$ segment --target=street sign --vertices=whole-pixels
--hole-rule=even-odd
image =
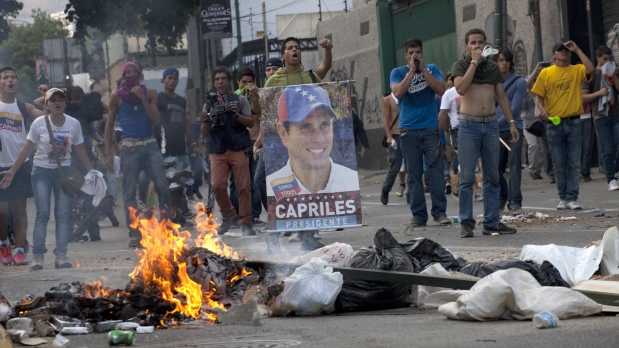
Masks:
[[[230,0],[201,0],[200,15],[200,21],[202,36],[207,39],[211,39],[232,38],[232,21]]]

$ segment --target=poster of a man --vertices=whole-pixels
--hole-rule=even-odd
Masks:
[[[352,131],[349,87],[345,84],[300,85],[268,89],[263,92],[263,102],[272,105],[262,110],[267,111],[264,123],[266,133],[265,140],[267,148],[266,157],[267,176],[266,180],[270,229],[277,231],[293,231],[323,229],[357,226],[361,223],[359,184]]]

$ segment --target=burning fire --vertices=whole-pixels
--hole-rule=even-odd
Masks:
[[[234,250],[223,242],[219,237],[217,231],[218,224],[216,223],[212,214],[208,214],[206,208],[203,203],[198,203],[196,206],[195,226],[199,234],[195,241],[196,246],[206,249],[214,253],[224,257],[237,260],[240,259],[240,255]]]
[[[202,289],[201,285],[190,278],[187,271],[187,262],[183,259],[183,254],[190,243],[191,235],[189,231],[180,231],[180,226],[168,220],[159,220],[154,216],[147,218],[137,216],[136,210],[131,209],[130,213],[131,221],[131,227],[139,230],[142,236],[141,243],[143,249],[139,251],[139,261],[129,276],[133,282],[143,284],[145,289],[154,288],[160,292],[162,299],[174,305],[174,309],[167,315],[171,317],[177,313],[187,317],[196,319],[201,318],[215,323],[218,317],[213,311],[226,311],[225,305],[215,299],[216,285],[211,283],[207,289]],[[199,235],[195,240],[195,245],[230,259],[240,259],[240,255],[220,239],[217,233],[217,225],[212,215],[208,214],[203,204],[197,204],[196,227]],[[226,283],[232,285],[252,273],[243,268],[240,273],[230,276]],[[100,293],[104,294],[102,284],[91,285],[93,294]]]

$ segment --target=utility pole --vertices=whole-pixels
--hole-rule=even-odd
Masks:
[[[594,60],[594,49],[593,36],[592,21],[591,4],[591,0],[586,0],[586,9],[587,19],[588,35],[589,57],[593,62]]]
[[[537,62],[542,62],[544,58],[543,57],[543,49],[541,29],[540,7],[539,0],[530,0],[529,7],[529,11],[531,16],[533,16],[533,19],[535,31],[535,46],[536,58]]]
[[[264,0],[262,2],[262,12],[263,32],[264,46],[265,64],[269,57],[269,42],[267,29],[266,12],[266,1]]]
[[[251,40],[255,39],[254,38],[254,34],[255,34],[254,30],[253,21],[253,8],[250,7],[249,21],[251,36]]]
[[[321,0],[318,0],[318,5],[319,17],[319,21],[322,21],[322,11]]]
[[[344,11],[347,12],[348,12],[348,1],[346,0],[344,0]]]
[[[496,18],[494,30],[495,32],[495,38],[494,43],[496,47],[500,49],[503,48],[504,43],[503,38],[504,29],[503,31],[504,13],[505,13],[504,8],[504,4],[503,0],[495,0],[495,8]]]
[[[237,60],[238,68],[236,69],[240,69],[242,65],[242,59],[243,55],[242,50],[242,43],[241,26],[241,22],[239,6],[239,0],[235,0],[236,25],[237,37]]]

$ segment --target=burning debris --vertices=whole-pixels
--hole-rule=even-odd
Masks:
[[[190,231],[181,231],[179,226],[166,219],[160,220],[153,216],[147,217],[139,216],[135,210],[131,211],[131,227],[139,230],[142,236],[138,262],[129,275],[130,280],[125,289],[109,289],[100,281],[85,284],[77,282],[60,284],[50,289],[41,297],[26,296],[13,307],[11,313],[4,315],[14,320],[29,319],[25,335],[52,336],[57,333],[74,334],[109,331],[118,328],[134,330],[147,326],[165,327],[190,319],[201,319],[215,324],[220,314],[227,311],[232,305],[242,304],[246,290],[260,281],[257,272],[246,267],[239,254],[221,240],[217,234],[217,225],[213,217],[207,213],[205,207],[201,204],[196,207],[197,213],[195,224],[197,237],[192,239]],[[0,301],[6,303],[4,307],[11,308],[7,301]]]

